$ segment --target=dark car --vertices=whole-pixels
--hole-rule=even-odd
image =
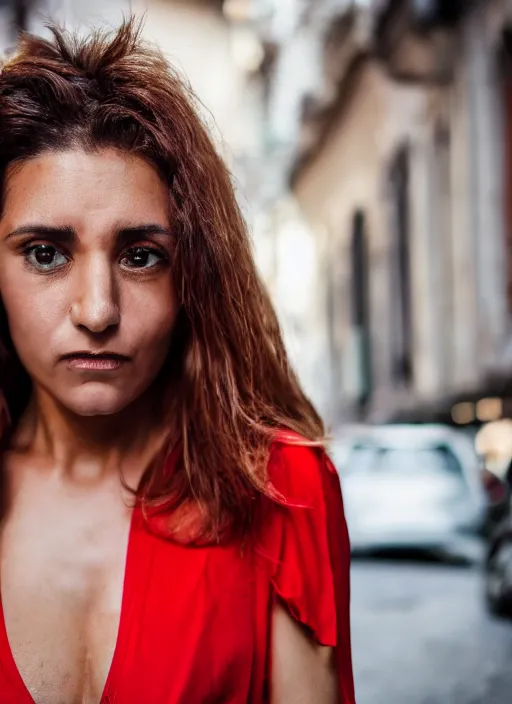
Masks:
[[[489,497],[489,505],[487,526],[488,538],[488,546],[485,564],[485,591],[487,604],[490,610],[497,615],[512,616],[512,461],[503,479],[485,477],[484,484]]]

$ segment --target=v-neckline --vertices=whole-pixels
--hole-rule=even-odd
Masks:
[[[120,615],[114,651],[101,696],[98,704],[107,704],[110,700],[110,693],[115,682],[116,673],[123,660],[129,623],[128,615],[131,610],[129,605],[133,595],[133,571],[135,543],[134,539],[136,526],[140,521],[140,508],[137,503],[132,510],[130,521],[126,551],[122,591]],[[16,664],[7,632],[0,584],[0,654],[5,655],[6,661],[3,665],[17,692],[17,696],[24,697],[18,704],[37,704],[33,698]]]

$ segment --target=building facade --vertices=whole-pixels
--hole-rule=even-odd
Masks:
[[[348,420],[487,420],[502,413],[509,414],[512,371],[511,316],[511,124],[510,28],[512,3],[502,0],[444,3],[403,0],[361,5],[326,2],[303,3],[294,28],[279,50],[269,95],[277,88],[289,45],[300,41],[310,49],[302,55],[313,64],[294,97],[296,125],[292,143],[287,145],[283,171],[290,174],[290,186],[277,195],[270,209],[274,214],[274,293],[300,373],[310,393],[333,426]],[[296,296],[302,280],[309,286],[308,295]],[[267,117],[272,129],[272,108]]]

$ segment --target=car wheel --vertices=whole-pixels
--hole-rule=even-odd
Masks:
[[[501,616],[512,616],[512,542],[507,539],[497,546],[495,551],[488,561],[486,572],[486,599],[488,608],[493,614]]]

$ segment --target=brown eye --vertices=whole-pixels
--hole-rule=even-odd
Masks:
[[[66,257],[58,250],[54,246],[42,244],[29,247],[25,254],[26,259],[31,266],[41,271],[48,270],[52,270],[60,267],[68,261]]]
[[[122,265],[127,268],[134,269],[138,268],[143,269],[153,268],[153,267],[158,265],[164,259],[164,255],[155,249],[147,247],[135,247],[126,251],[121,259]]]

